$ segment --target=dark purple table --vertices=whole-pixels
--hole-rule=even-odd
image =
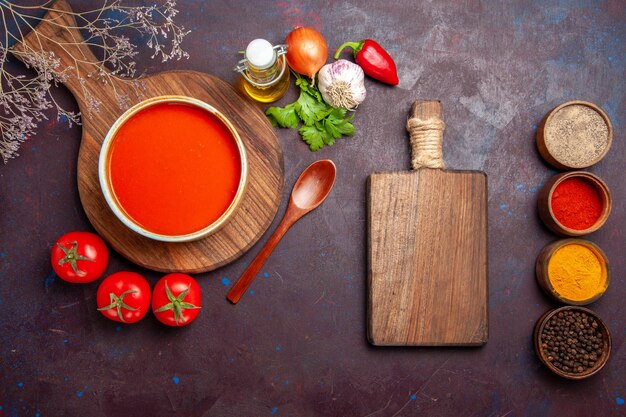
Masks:
[[[294,25],[312,25],[322,31],[332,48],[349,39],[374,38],[387,47],[398,63],[401,85],[394,89],[368,80],[368,97],[356,113],[356,136],[338,141],[335,146],[312,154],[294,131],[279,131],[285,158],[285,187],[279,217],[283,214],[290,189],[301,170],[316,159],[332,158],[338,166],[338,182],[326,203],[295,226],[282,241],[241,303],[235,307],[225,300],[226,292],[258,251],[266,236],[249,253],[225,268],[196,276],[203,289],[204,307],[197,322],[185,329],[166,329],[150,316],[137,325],[120,326],[107,320],[94,309],[97,284],[69,285],[53,276],[47,255],[56,238],[69,230],[92,230],[79,202],[76,180],[76,162],[81,130],[53,120],[43,123],[39,132],[21,147],[21,156],[0,169],[0,416],[222,416],[226,417],[269,416],[616,416],[626,414],[624,325],[625,265],[625,119],[626,5],[619,0],[596,2],[482,2],[342,1],[206,2],[198,0],[180,3],[178,21],[193,31],[183,42],[192,59],[162,64],[141,55],[139,63],[149,72],[178,68],[205,71],[234,82],[232,68],[248,41],[259,36],[279,44]],[[483,348],[375,348],[367,344],[365,332],[366,266],[365,179],[372,171],[409,169],[405,123],[410,104],[417,98],[440,98],[446,123],[445,157],[450,168],[485,170],[489,177],[489,342]],[[614,146],[604,160],[589,170],[606,180],[614,196],[614,209],[605,227],[588,238],[603,248],[611,261],[612,283],[605,296],[590,306],[608,323],[613,335],[613,353],[605,370],[589,380],[574,383],[552,375],[537,361],[530,342],[534,323],[543,312],[557,306],[542,293],[534,279],[534,262],[541,247],[557,238],[540,223],[535,207],[537,191],[555,171],[541,161],[534,143],[536,127],[545,112],[570,99],[584,99],[600,105],[609,115],[615,128]],[[138,268],[114,253],[107,271],[136,270],[155,283],[160,274]],[[59,100],[75,109],[70,93],[62,87],[54,91]],[[90,1],[72,1],[76,10],[87,10]],[[296,97],[294,88],[282,104]]]

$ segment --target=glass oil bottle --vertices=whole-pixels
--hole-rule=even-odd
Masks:
[[[243,89],[249,96],[255,100],[263,103],[267,103],[275,101],[281,98],[286,92],[289,86],[290,74],[286,60],[286,45],[282,45],[272,46],[267,40],[261,39],[256,39],[248,44],[243,58],[234,69],[242,75],[243,79],[242,85]]]

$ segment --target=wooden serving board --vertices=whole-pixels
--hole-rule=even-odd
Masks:
[[[75,74],[64,82],[76,99],[82,114],[82,140],[79,153],[77,173],[80,198],[87,216],[98,233],[118,252],[133,262],[147,268],[159,271],[196,273],[215,269],[238,258],[256,242],[269,226],[277,211],[282,194],[283,182],[283,155],[278,139],[272,127],[260,109],[240,96],[229,84],[211,75],[192,71],[173,71],[160,73],[135,80],[122,80],[108,73],[99,76],[95,65],[98,61],[77,30],[64,27],[77,27],[66,0],[55,2],[43,21],[15,47],[19,51],[52,51],[61,61],[56,71],[60,72],[70,67],[69,74]],[[168,243],[152,240],[136,234],[121,223],[109,208],[102,194],[98,177],[98,162],[100,147],[110,127],[126,108],[146,99],[162,95],[182,95],[197,98],[215,107],[230,120],[239,133],[246,147],[249,167],[248,185],[243,199],[234,217],[217,233],[198,241],[183,243]],[[114,90],[130,99],[124,109],[120,108]],[[90,111],[88,103],[94,99],[101,103],[97,112]],[[75,76],[77,70],[81,79]]]
[[[482,172],[422,168],[409,172],[372,174],[368,180],[368,252],[369,260],[368,339],[373,345],[456,346],[485,344],[487,337],[487,189],[486,175]],[[412,116],[422,120],[440,119],[440,103],[435,101],[418,101],[413,105]]]

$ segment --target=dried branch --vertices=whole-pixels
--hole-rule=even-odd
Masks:
[[[77,27],[63,26],[67,29],[85,29],[89,35],[84,43],[97,50],[102,58],[94,64],[95,71],[85,74],[80,73],[78,64],[87,62],[67,51],[68,43],[61,43],[47,37],[36,29],[37,23],[44,19],[31,14],[37,11],[50,11],[50,0],[39,6],[21,6],[5,0],[0,0],[0,13],[5,30],[4,36],[0,35],[0,131],[2,135],[0,142],[0,155],[5,163],[16,155],[20,144],[33,135],[39,122],[47,119],[46,112],[51,109],[56,112],[56,118],[67,120],[69,125],[80,124],[80,114],[63,108],[52,96],[50,89],[74,76],[78,79],[86,100],[88,113],[97,112],[101,102],[85,88],[85,78],[95,78],[112,87],[118,104],[121,109],[127,108],[130,100],[128,96],[116,90],[114,81],[128,83],[137,89],[138,85],[133,78],[137,72],[134,58],[137,54],[137,48],[128,37],[116,32],[120,29],[131,30],[148,37],[146,44],[153,52],[151,58],[160,58],[163,63],[172,59],[177,60],[190,57],[181,47],[182,40],[190,32],[173,22],[177,13],[175,0],[168,0],[162,5],[128,7],[121,4],[121,0],[106,1],[99,8],[85,12],[61,12],[71,14],[77,22]],[[28,32],[34,34],[37,40],[45,38],[48,43],[53,42],[68,53],[74,61],[74,66],[61,69],[60,60],[53,52],[34,49],[23,43],[23,51],[9,50],[9,43],[15,41],[20,42]],[[14,75],[4,67],[10,56],[9,52],[22,60],[27,67],[35,69],[35,76]],[[17,27],[17,33],[10,32],[7,22]],[[52,24],[61,26],[60,22],[48,21]]]

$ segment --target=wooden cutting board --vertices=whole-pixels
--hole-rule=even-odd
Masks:
[[[76,98],[82,114],[82,138],[78,159],[77,175],[80,198],[87,216],[98,233],[118,252],[133,262],[147,268],[159,271],[196,273],[215,269],[238,258],[257,241],[269,226],[277,211],[282,194],[283,182],[283,154],[275,132],[260,109],[240,96],[230,85],[212,75],[191,71],[173,71],[160,73],[136,80],[122,80],[109,73],[98,75],[95,64],[97,60],[77,30],[64,27],[77,27],[69,6],[65,0],[55,2],[42,22],[13,48],[19,51],[52,52],[61,60],[56,72],[72,67],[67,73],[81,75],[68,78],[64,83]],[[140,236],[124,226],[108,207],[101,191],[98,176],[98,161],[101,144],[110,127],[125,109],[148,98],[162,95],[184,95],[199,99],[211,105],[226,115],[240,134],[246,148],[249,166],[249,175],[246,193],[234,217],[218,232],[202,240],[184,243],[169,243],[156,241]],[[98,112],[90,111],[88,103],[94,100],[101,102]],[[128,103],[122,109],[118,104],[118,97],[128,97]]]
[[[419,168],[415,157],[432,147],[427,145],[415,152],[412,172],[374,173],[368,178],[368,256],[369,260],[368,283],[368,339],[373,345],[451,346],[471,346],[486,344],[488,333],[487,314],[487,179],[483,172]],[[440,121],[441,109],[439,101],[416,101],[411,110],[411,118],[415,118],[441,143],[443,128],[431,129]]]

